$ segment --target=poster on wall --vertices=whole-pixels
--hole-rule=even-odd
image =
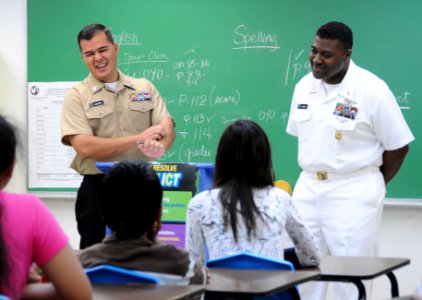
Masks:
[[[190,201],[197,191],[197,167],[195,164],[175,163],[160,163],[152,162],[151,166],[157,174],[163,190],[162,209],[162,225],[158,235],[158,239],[165,243],[174,245],[178,247],[184,248],[185,244],[185,227],[187,208]],[[97,162],[96,166],[105,174],[113,166],[114,162]],[[108,230],[108,234],[112,233]],[[142,199],[142,192],[140,195]]]
[[[164,191],[162,206],[162,226],[159,232],[158,237],[162,242],[174,245],[178,247],[184,248],[185,244],[185,227],[187,208],[190,200],[196,192],[196,168],[194,164],[180,164],[174,163],[168,164],[162,163],[152,164],[152,166],[158,176]]]
[[[74,148],[61,144],[61,114],[63,99],[67,91],[78,82],[28,82],[28,125],[28,191],[41,192],[75,192],[79,186],[82,178],[77,172],[70,168],[70,164],[75,154]]]

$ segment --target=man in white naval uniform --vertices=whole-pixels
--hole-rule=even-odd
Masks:
[[[339,22],[330,22],[318,28],[309,55],[312,71],[298,82],[295,88],[286,132],[298,138],[298,161],[302,171],[293,191],[293,200],[304,220],[316,238],[323,255],[348,256],[376,256],[383,203],[385,196],[385,186],[397,173],[409,149],[408,145],[414,138],[402,114],[394,96],[384,81],[373,74],[359,67],[351,60],[353,41],[353,33],[347,25]],[[301,285],[302,299],[325,299],[327,284],[319,282]],[[336,283],[333,288],[337,300],[357,299],[357,288],[351,284]],[[367,289],[369,296],[371,288]]]

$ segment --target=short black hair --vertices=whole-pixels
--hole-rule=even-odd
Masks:
[[[344,23],[335,21],[331,21],[323,25],[317,30],[316,35],[323,39],[327,39],[338,40],[346,51],[353,48],[353,33],[351,29]]]
[[[147,162],[135,160],[124,160],[111,167],[104,177],[100,185],[99,194],[99,199],[100,211],[106,224],[111,230],[115,232],[118,238],[137,238],[146,233],[149,238],[153,238],[153,227],[161,208],[163,192],[158,176],[152,168]]]
[[[81,51],[80,42],[83,40],[91,40],[94,36],[95,34],[99,32],[103,32],[106,34],[107,38],[110,42],[114,44],[114,40],[110,29],[105,26],[101,24],[95,23],[84,26],[78,34],[78,44]]]

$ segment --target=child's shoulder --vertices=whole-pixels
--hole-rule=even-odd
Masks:
[[[214,203],[218,200],[218,197],[219,189],[209,189],[211,190],[206,190],[199,193],[194,196],[189,203],[189,207],[193,208],[194,207],[200,207],[206,205],[210,205]]]

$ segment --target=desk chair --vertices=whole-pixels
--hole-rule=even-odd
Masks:
[[[292,194],[292,190],[291,186],[287,181],[283,180],[277,180],[274,182],[274,186],[284,190],[291,196]]]
[[[128,283],[141,283],[158,284],[160,283],[159,279],[151,275],[136,270],[132,270],[110,265],[105,264],[85,269],[85,273],[86,273],[89,279],[92,284],[105,284]]]
[[[284,259],[287,261],[291,262],[293,265],[295,270],[299,270],[303,269],[303,267],[300,262],[297,255],[294,247],[290,247],[292,248],[285,248],[284,251]]]
[[[288,261],[275,259],[247,252],[242,252],[233,254],[210,260],[205,263],[208,268],[221,268],[238,269],[261,270],[286,270],[293,271],[294,267],[292,263]],[[254,297],[253,300],[280,300],[301,299],[296,288],[275,295],[266,297]]]

